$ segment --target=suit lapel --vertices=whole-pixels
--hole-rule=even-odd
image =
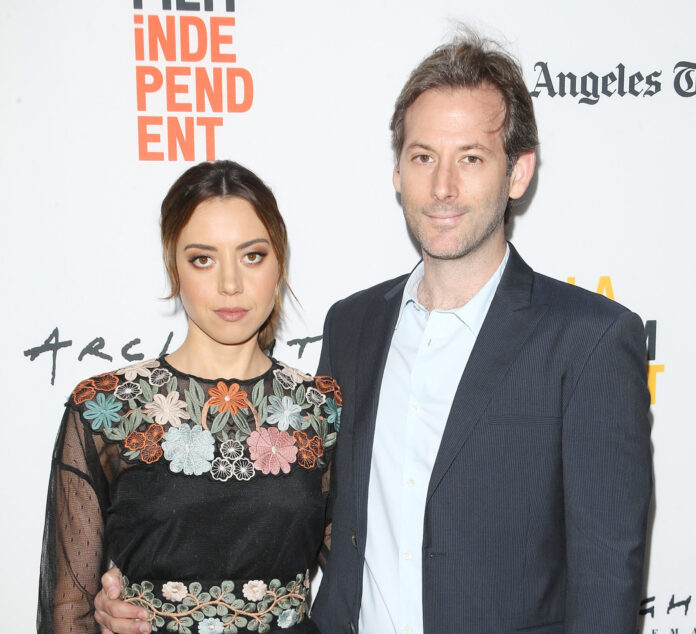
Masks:
[[[454,397],[428,487],[427,500],[432,495],[451,464],[465,443],[484,412],[496,387],[501,382],[514,359],[545,311],[545,305],[531,305],[533,273],[510,244],[510,254],[507,266],[476,341]]]
[[[367,499],[372,449],[381,382],[390,345],[397,319],[406,278],[399,281],[395,286],[376,302],[373,310],[364,318],[356,348],[358,359],[357,383],[355,410],[353,448],[355,481],[358,504],[358,526],[364,527],[366,522]]]

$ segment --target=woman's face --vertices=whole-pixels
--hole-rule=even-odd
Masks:
[[[251,203],[238,197],[208,199],[198,205],[179,236],[176,247],[176,264],[180,285],[180,296],[188,317],[191,334],[200,334],[218,343],[228,345],[242,344],[256,339],[258,332],[272,311],[279,274],[278,262],[272,247],[269,235]]]

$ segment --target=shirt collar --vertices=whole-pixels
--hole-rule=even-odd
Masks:
[[[436,310],[432,312],[452,313],[477,336],[485,318],[502,276],[509,257],[510,250],[507,244],[505,254],[498,268],[480,290],[465,305],[449,310]],[[396,326],[397,330],[403,314],[405,310],[427,310],[418,302],[417,295],[418,287],[424,276],[424,262],[421,260],[411,273],[405,284]]]

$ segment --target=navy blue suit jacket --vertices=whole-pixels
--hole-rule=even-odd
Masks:
[[[652,483],[649,412],[644,327],[638,316],[609,299],[532,272],[512,247],[509,261],[458,387],[430,479],[425,510],[422,554],[424,629],[425,633],[490,634],[635,634],[641,592],[647,519]],[[343,409],[333,476],[335,488],[331,552],[311,615],[323,633],[330,634],[357,632],[367,525],[367,500],[373,435],[381,380],[405,282],[405,276],[358,293],[335,304],[327,314],[319,373],[335,377],[342,387]]]

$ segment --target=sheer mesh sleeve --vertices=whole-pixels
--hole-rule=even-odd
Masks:
[[[332,487],[332,481],[335,484],[334,472],[335,468],[335,456],[332,456],[331,461],[322,479],[322,492],[326,499],[326,510],[324,535],[318,558],[319,565],[324,569],[331,547],[332,516],[335,491]]]
[[[108,488],[93,435],[75,410],[68,407],[62,421],[53,456],[47,503],[41,564],[37,621],[37,632],[48,634],[100,632],[93,618],[93,599],[100,586],[100,576],[106,569],[108,560],[103,546],[104,530],[104,510],[107,504]]]

